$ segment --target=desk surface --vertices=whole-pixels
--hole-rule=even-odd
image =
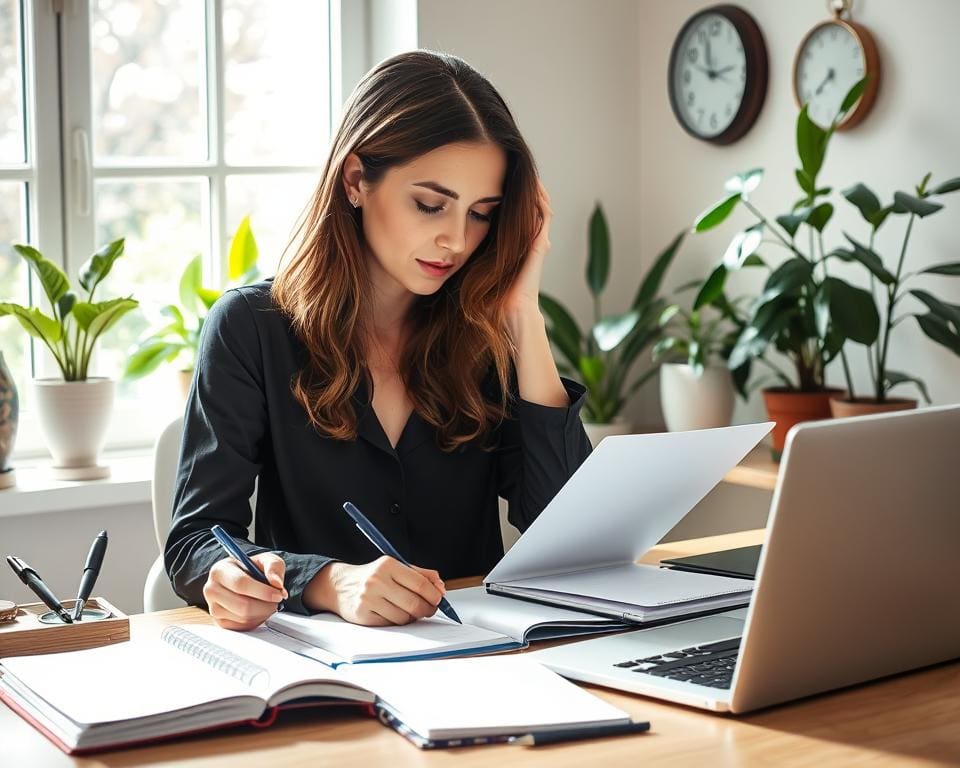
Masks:
[[[282,721],[264,730],[242,729],[83,758],[69,758],[8,709],[0,704],[0,764],[18,768],[165,766],[217,767],[234,766],[383,765],[393,768],[451,765],[462,767],[508,764],[518,766],[649,765],[665,766],[818,765],[923,766],[960,764],[960,663],[951,663],[740,717],[720,716],[589,686],[590,690],[639,719],[651,720],[652,732],[643,736],[614,738],[531,749],[504,745],[421,752],[392,731],[370,719],[348,712],[289,712]],[[763,531],[750,531],[683,542],[672,542],[650,551],[646,561],[759,543]],[[143,634],[159,622],[197,623],[210,621],[199,609],[187,608],[132,617],[132,635]]]

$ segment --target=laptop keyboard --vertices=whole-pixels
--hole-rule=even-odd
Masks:
[[[739,651],[740,638],[729,639],[644,658],[626,660],[612,665],[636,672],[712,687],[730,689],[733,673]]]

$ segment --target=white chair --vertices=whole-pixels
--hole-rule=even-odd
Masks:
[[[183,423],[182,417],[178,417],[163,430],[156,442],[154,450],[154,468],[152,486],[152,505],[154,529],[159,551],[159,555],[151,566],[146,578],[143,595],[144,611],[148,612],[181,607],[187,605],[174,592],[164,568],[163,552],[172,517],[174,489]]]

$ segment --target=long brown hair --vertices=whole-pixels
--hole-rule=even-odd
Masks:
[[[507,157],[502,201],[493,214],[489,232],[466,263],[433,294],[416,298],[409,319],[410,335],[401,356],[400,373],[418,414],[438,431],[438,445],[446,451],[487,435],[505,416],[509,403],[511,348],[504,318],[504,297],[522,267],[538,226],[535,163],[505,102],[486,78],[456,56],[418,49],[389,58],[365,75],[349,98],[320,181],[295,236],[290,260],[281,267],[271,289],[274,301],[289,318],[309,357],[292,382],[292,391],[316,429],[338,439],[355,439],[358,419],[351,400],[365,374],[366,309],[369,305],[370,285],[362,244],[361,211],[350,206],[341,179],[346,156],[355,152],[362,162],[362,180],[374,186],[388,170],[453,142],[491,142],[503,149]],[[484,381],[492,369],[498,386],[485,390]]]

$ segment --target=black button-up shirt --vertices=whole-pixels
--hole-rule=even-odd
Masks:
[[[272,303],[269,280],[226,292],[209,312],[203,328],[194,381],[188,398],[176,485],[173,518],[165,549],[165,565],[176,592],[191,604],[204,605],[202,589],[211,566],[226,555],[209,530],[219,522],[250,554],[274,550],[285,560],[289,610],[306,613],[301,593],[317,572],[333,559],[354,563],[366,563],[380,556],[341,507],[351,500],[411,563],[438,571],[444,579],[487,573],[503,554],[498,509],[498,495],[509,501],[509,522],[524,531],[589,454],[591,448],[578,415],[586,394],[582,385],[563,379],[571,404],[567,407],[549,407],[514,399],[510,415],[486,442],[487,450],[472,441],[449,453],[436,446],[435,430],[413,411],[394,450],[379,422],[363,384],[352,399],[358,416],[358,439],[337,440],[316,432],[290,390],[291,381],[306,359],[305,350],[284,315]],[[256,481],[255,545],[246,541]]]

